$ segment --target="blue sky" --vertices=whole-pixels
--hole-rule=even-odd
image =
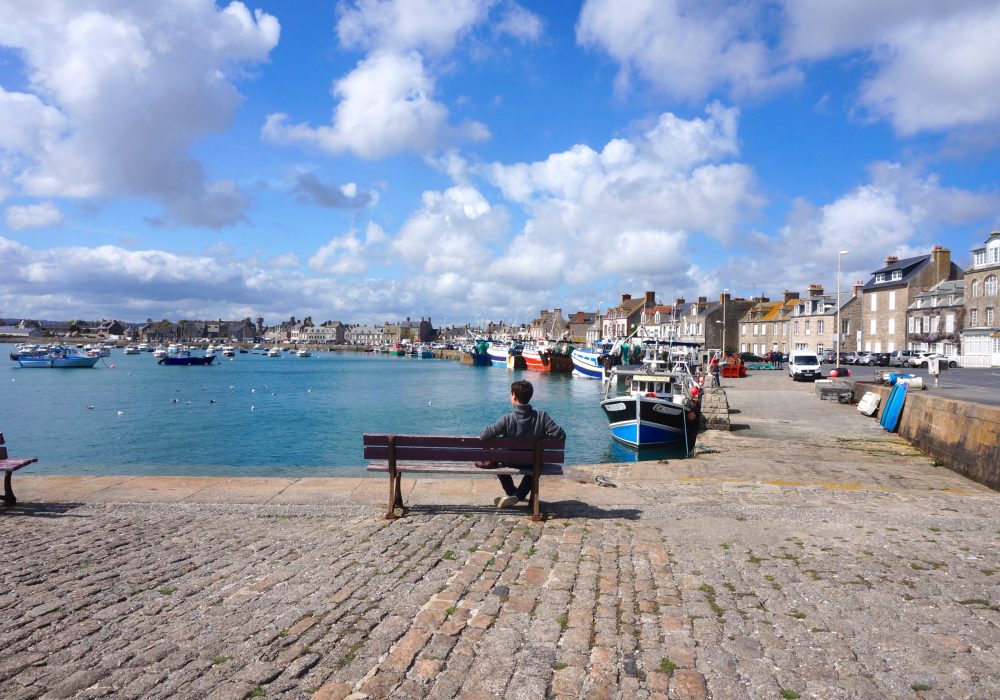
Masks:
[[[204,0],[0,0],[0,316],[42,318],[264,318],[269,324],[292,315],[359,323],[430,315],[438,325],[488,318],[523,322],[543,308],[604,309],[624,294],[655,290],[662,301],[721,293],[778,295],[816,282],[834,290],[837,252],[845,249],[842,289],[881,266],[886,255],[914,256],[944,244],[960,266],[1000,223],[1000,2],[813,0],[596,0],[555,2],[499,0],[361,0],[219,4]]]

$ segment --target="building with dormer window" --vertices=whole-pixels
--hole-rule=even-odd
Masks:
[[[907,315],[918,294],[931,288],[943,281],[955,280],[963,278],[963,271],[950,260],[950,251],[942,246],[934,246],[930,254],[903,259],[892,256],[887,257],[883,268],[873,271],[871,279],[862,287],[861,320],[859,347],[870,352],[891,352],[901,349],[908,349],[907,338]]]
[[[962,365],[968,367],[1000,367],[1000,286],[1000,231],[993,231],[983,246],[973,250],[973,263],[965,272],[965,323],[961,333]]]

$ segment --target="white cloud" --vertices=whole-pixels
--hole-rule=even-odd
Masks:
[[[804,289],[809,283],[819,283],[829,290],[835,290],[835,269],[838,251],[849,250],[849,255],[844,257],[842,281],[846,288],[856,279],[867,280],[870,272],[882,266],[887,255],[907,256],[926,254],[936,242],[935,235],[943,225],[960,225],[979,220],[1000,208],[1000,196],[942,187],[937,177],[896,163],[879,162],[871,165],[869,182],[824,205],[817,206],[803,200],[796,201],[786,224],[774,237],[759,234],[751,241],[752,257],[735,257],[728,263],[726,279],[733,280],[733,288],[765,290],[773,294],[785,289]],[[952,250],[953,261],[965,252]]]
[[[877,3],[849,0],[832,3],[821,0],[787,0],[786,7],[789,23],[787,42],[791,57],[820,60],[854,51],[866,51],[875,66],[874,75],[862,84],[858,104],[876,117],[888,119],[902,135],[998,122],[1000,114],[1000,44],[995,40],[1000,31],[1000,8],[994,0],[970,0],[960,3],[944,3],[933,0],[899,0]]]
[[[309,267],[316,272],[329,275],[354,275],[363,273],[368,270],[370,259],[376,252],[377,246],[385,241],[387,237],[381,227],[371,221],[367,227],[364,239],[359,236],[357,231],[353,229],[343,236],[333,238],[316,252],[309,260]]]
[[[433,99],[434,80],[426,74],[421,56],[414,52],[403,54],[383,52],[371,56],[360,62],[355,70],[335,83],[333,92],[339,100],[330,126],[311,127],[305,124],[287,125],[287,114],[271,114],[262,129],[264,138],[279,143],[303,143],[333,154],[352,152],[363,158],[382,158],[397,152],[409,150],[420,153],[431,151],[450,139],[461,136],[478,140],[486,135],[484,126],[473,123],[453,128],[447,124],[448,109]]]
[[[332,93],[336,101],[330,125],[312,126],[305,123],[290,123],[289,114],[278,112],[269,114],[262,129],[262,138],[276,143],[297,144],[317,148],[331,154],[352,153],[364,159],[379,159],[407,151],[425,155],[455,143],[483,140],[490,136],[489,128],[473,120],[451,125],[447,107],[436,99],[437,77],[435,66],[428,66],[428,58],[444,60],[455,48],[458,42],[486,20],[495,0],[350,0],[338,5],[337,36],[343,48],[365,50],[366,54],[353,70],[333,83]],[[526,14],[517,26],[524,32],[528,20]],[[516,5],[507,8],[514,13]]]
[[[719,88],[728,88],[734,95],[754,94],[789,85],[801,79],[797,71],[779,65],[762,36],[762,8],[755,3],[727,2],[692,3],[673,0],[587,0],[580,14],[576,30],[580,45],[605,51],[619,63],[618,87],[623,91],[630,85],[633,73],[666,95],[685,100],[699,100]]]
[[[30,92],[0,94],[4,107],[16,104],[15,119],[0,128],[0,158],[18,158],[14,179],[19,195],[41,197],[105,198],[124,196],[148,197],[162,204],[166,211],[159,220],[218,228],[244,219],[249,203],[230,181],[209,182],[200,163],[190,154],[192,144],[206,134],[227,127],[241,99],[233,83],[243,65],[264,61],[279,39],[278,20],[258,10],[253,16],[244,4],[235,1],[220,11],[211,0],[172,0],[158,3],[155,14],[121,3],[111,7],[102,3],[54,0],[44,3],[0,4],[0,46],[14,49],[23,61]]]
[[[65,218],[61,211],[51,202],[45,202],[37,204],[21,206],[9,206],[5,212],[5,220],[8,229],[13,231],[17,230],[48,227],[61,223]]]
[[[399,51],[414,50],[442,55],[451,51],[460,37],[470,31],[473,26],[485,20],[495,0],[356,0],[340,3],[338,7],[337,33],[341,45],[346,48],[369,50],[392,48]]]
[[[509,35],[525,43],[538,41],[542,35],[544,26],[540,17],[514,2],[507,2],[499,21],[495,28],[497,33]]]

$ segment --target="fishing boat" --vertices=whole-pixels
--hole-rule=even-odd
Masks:
[[[460,359],[463,364],[470,364],[474,366],[491,366],[492,362],[487,350],[489,345],[487,341],[480,339],[471,346],[464,347]]]
[[[127,355],[135,355],[140,354],[140,350],[139,350],[138,346],[129,344],[124,348],[123,353]]]
[[[55,347],[47,354],[27,357],[23,356],[18,359],[19,366],[23,368],[93,368],[100,358],[95,354],[82,354],[71,348]]]
[[[434,353],[430,346],[426,344],[421,344],[415,348],[416,356],[417,356],[423,359],[430,359],[435,357]]]
[[[275,346],[267,350],[265,354],[269,357],[282,357],[282,353],[280,347]]]
[[[647,354],[642,363],[635,365],[619,365],[608,370],[601,406],[608,420],[612,438],[633,448],[681,443],[690,452],[697,432],[700,406],[700,389],[685,363],[677,363],[668,369],[669,355],[655,346],[647,349]]]
[[[520,345],[490,341],[486,351],[493,366],[517,368],[524,368],[524,360],[522,356],[523,346]]]
[[[573,366],[572,375],[592,379],[599,379],[603,378],[605,370],[612,366],[620,363],[620,356],[616,351],[614,343],[609,340],[597,341],[593,347],[581,348],[574,348],[571,353],[571,359]]]
[[[159,359],[164,357],[169,354],[169,347],[161,345],[156,347],[153,351],[153,356]]]
[[[295,353],[297,357],[305,358],[310,357],[312,354],[310,350],[306,348],[300,348]]]
[[[228,357],[234,357],[236,353],[236,347],[228,345],[224,345],[221,349],[223,356]]]
[[[556,343],[546,340],[540,340],[531,345],[526,345],[521,352],[526,368],[541,371],[571,373],[573,368],[573,364],[571,356],[571,348],[567,342]]]
[[[11,352],[9,356],[12,361],[16,361],[23,357],[27,358],[44,356],[50,354],[51,350],[50,346],[46,345],[20,344]]]
[[[158,364],[170,366],[188,366],[197,365],[206,366],[211,364],[215,359],[215,354],[207,354],[199,356],[192,355],[189,349],[185,348],[178,348],[169,352],[166,356],[159,358]]]

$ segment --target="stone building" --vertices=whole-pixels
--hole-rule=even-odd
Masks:
[[[997,282],[1000,277],[1000,231],[993,231],[984,245],[973,250],[973,263],[965,272],[965,327],[961,332],[962,366],[989,367],[1000,367],[1000,321],[996,315],[1000,310],[1000,289]]]
[[[963,278],[963,272],[950,258],[950,251],[942,246],[935,246],[930,254],[900,260],[895,256],[888,256],[883,267],[873,272],[871,278],[862,288],[862,341],[864,350],[874,352],[892,352],[898,349],[907,349],[906,327],[908,309],[919,293],[933,287],[942,281]]]
[[[910,349],[953,356],[958,354],[961,330],[965,315],[964,280],[944,280],[928,290],[919,293],[908,309],[907,326],[907,343]]]
[[[655,306],[655,293],[651,291],[646,291],[644,298],[633,299],[630,294],[623,294],[619,305],[608,309],[602,321],[602,337],[607,338],[624,338],[636,330],[641,322],[642,312],[645,308]]]
[[[749,352],[762,356],[769,352],[776,351],[788,353],[790,349],[790,318],[799,299],[799,293],[785,290],[780,301],[771,301],[765,297],[758,297],[739,320],[739,335],[738,340],[740,352]]]

